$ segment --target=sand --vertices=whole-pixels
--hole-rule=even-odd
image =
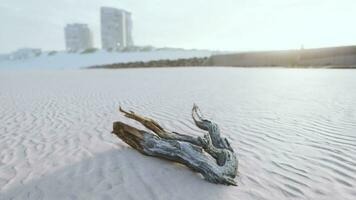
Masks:
[[[9,71],[0,71],[0,199],[55,199],[138,199],[227,199],[356,199],[356,173],[356,83],[355,79],[356,71],[348,70],[303,70],[281,69],[184,68],[178,69],[75,70]],[[206,182],[202,177],[183,166],[162,160],[141,155],[110,134],[113,121],[119,120],[141,127],[137,124],[121,116],[117,111],[119,105],[157,119],[166,128],[183,133],[202,135],[201,131],[194,126],[190,117],[190,108],[196,102],[207,117],[219,123],[223,132],[239,155],[239,170],[238,187],[217,185]]]

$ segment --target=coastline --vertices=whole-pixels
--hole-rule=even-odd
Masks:
[[[213,65],[211,62],[211,58],[206,57],[200,58],[195,57],[188,59],[164,60],[158,60],[146,62],[136,62],[118,63],[99,65],[92,66],[88,67],[84,67],[83,69],[129,69],[152,68],[184,68],[188,67],[190,68],[195,67],[193,68],[208,67],[215,67],[222,68],[220,67],[239,68],[280,68],[299,69],[297,68],[306,69],[356,69],[356,65],[338,65],[340,66],[334,65],[322,65],[318,66],[296,65],[258,65],[254,66],[242,65],[237,66],[229,65]]]
[[[89,69],[98,68],[118,69],[123,68],[141,68],[164,67],[205,67],[210,66],[219,67],[223,66],[230,67],[255,67],[272,67],[295,68],[312,68],[345,69],[356,69],[356,46],[346,46],[344,47],[333,47],[313,49],[288,50],[274,51],[247,52],[233,53],[221,53],[212,55],[205,57],[180,58],[176,59],[160,59],[148,61],[124,62],[111,64],[99,65],[88,67]]]

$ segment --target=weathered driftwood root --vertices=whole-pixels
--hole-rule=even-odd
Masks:
[[[177,162],[183,164],[197,172],[202,174],[205,179],[210,182],[229,185],[236,185],[234,179],[237,174],[238,162],[237,157],[226,138],[222,138],[217,124],[203,118],[198,107],[194,104],[192,111],[192,117],[196,125],[201,129],[209,132],[202,137],[194,137],[166,130],[153,120],[149,118],[141,116],[131,111],[127,112],[120,108],[120,111],[127,117],[139,122],[154,133],[138,129],[121,122],[114,122],[113,127],[113,133],[126,143],[143,154],[145,155],[158,157]]]

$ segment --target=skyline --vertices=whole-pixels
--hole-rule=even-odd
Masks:
[[[65,50],[63,27],[69,23],[87,23],[94,34],[94,47],[100,47],[100,7],[107,6],[129,10],[133,15],[133,36],[137,45],[170,46],[168,47],[243,51],[258,50],[299,49],[302,45],[306,48],[313,48],[331,46],[356,45],[356,28],[352,25],[356,15],[351,9],[356,6],[356,2],[349,0],[341,0],[337,2],[330,0],[314,0],[310,1],[302,0],[293,0],[286,2],[282,0],[272,0],[267,2],[260,0],[226,0],[222,1],[214,0],[205,1],[199,0],[192,2],[188,0],[153,0],[143,3],[137,0],[94,0],[90,1],[80,0],[73,2],[66,0],[58,1],[34,0],[30,2],[24,2],[20,0],[4,0],[0,6],[0,21],[2,28],[0,35],[0,53],[7,53],[23,47],[40,48],[44,50]]]

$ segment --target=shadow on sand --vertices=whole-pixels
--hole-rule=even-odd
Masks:
[[[233,188],[212,184],[205,181],[197,174],[193,172],[186,167],[156,158],[148,157],[142,155],[130,148],[124,148],[120,150],[116,149],[104,152],[79,162],[38,178],[29,181],[23,184],[15,186],[3,191],[0,195],[1,200],[14,199],[28,199],[39,200],[43,199],[60,200],[68,199],[72,200],[77,199],[103,199],[107,200],[114,199],[197,199],[215,199],[224,197],[224,193]]]

